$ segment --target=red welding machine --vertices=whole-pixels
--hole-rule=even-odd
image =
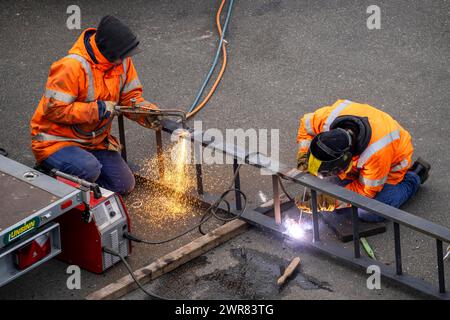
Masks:
[[[124,257],[128,256],[131,252],[131,243],[123,237],[124,232],[130,231],[130,219],[122,198],[121,196],[105,189],[101,189],[101,196],[95,196],[94,191],[89,190],[89,202],[83,201],[84,203],[76,207],[55,220],[60,224],[61,232],[61,246],[62,252],[57,258],[71,264],[76,265],[82,268],[95,273],[100,273],[107,269],[120,260],[120,258],[103,252],[102,248],[106,247],[119,253]],[[70,181],[66,180],[62,178],[57,179],[76,187],[81,187]]]
[[[107,190],[101,189],[98,185],[58,171],[37,167],[33,169],[0,155],[0,202],[2,206],[0,218],[0,287],[12,281],[55,257],[95,273],[100,273],[119,261],[120,257],[103,252],[105,247],[125,257],[131,253],[130,241],[124,238],[124,232],[130,231],[130,220],[121,196]]]

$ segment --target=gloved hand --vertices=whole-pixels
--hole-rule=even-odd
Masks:
[[[116,111],[115,108],[117,105],[117,103],[113,101],[104,101],[106,106],[106,112],[114,113]]]
[[[99,118],[102,119],[106,119],[116,114],[117,112],[116,110],[117,102],[113,101],[98,101],[99,114]]]
[[[338,201],[334,198],[328,195],[324,194],[317,194],[317,207],[318,211],[323,211],[330,212],[335,210],[337,206]],[[311,192],[307,192],[303,200],[303,194],[296,197],[295,202],[298,208],[303,211],[307,213],[312,213],[312,209]]]
[[[307,171],[308,167],[307,152],[301,152],[300,149],[297,153],[297,169],[303,172]]]
[[[160,117],[157,115],[134,114],[133,114],[129,114],[129,118],[137,122],[142,126],[146,128],[152,129],[156,129],[160,127]],[[157,110],[159,109],[156,105],[149,102],[150,103],[140,106],[143,108],[147,108]]]
[[[161,120],[159,116],[152,115],[149,115],[145,116],[137,122],[141,125],[147,128],[151,129],[155,129],[159,128],[161,124],[160,122]]]
[[[147,108],[157,110],[159,110],[158,106],[152,103],[148,102],[149,103],[142,106],[143,108]]]

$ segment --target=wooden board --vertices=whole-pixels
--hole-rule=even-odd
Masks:
[[[167,254],[148,265],[133,272],[142,285],[167,273],[188,262],[234,237],[246,231],[249,225],[245,222],[241,220],[234,220],[198,238],[174,251]],[[117,299],[138,288],[131,275],[127,275],[110,284],[99,290],[92,293],[85,298],[88,300],[94,300]]]

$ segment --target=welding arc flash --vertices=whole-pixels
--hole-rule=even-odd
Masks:
[[[285,219],[284,225],[286,229],[286,234],[295,239],[299,239],[303,238],[304,234],[305,233],[303,228],[302,225],[293,219],[287,219],[286,221]]]

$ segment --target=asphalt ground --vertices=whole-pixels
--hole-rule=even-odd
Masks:
[[[206,108],[194,120],[202,120],[203,128],[232,129],[280,129],[280,161],[294,167],[296,146],[295,140],[299,116],[342,98],[371,104],[392,114],[412,135],[415,148],[415,157],[422,156],[432,164],[431,176],[415,197],[402,209],[450,228],[448,183],[450,179],[449,164],[450,110],[448,106],[450,81],[449,71],[449,1],[376,1],[381,10],[381,30],[368,30],[366,25],[368,1],[332,1],[257,0],[253,1],[236,1],[227,38],[229,64],[219,88]],[[114,14],[126,22],[139,36],[144,52],[133,58],[147,98],[165,108],[173,107],[185,109],[191,104],[212,60],[217,42],[214,18],[219,2],[200,1],[76,1],[81,8],[82,28],[96,26],[103,15]],[[5,0],[0,3],[1,56],[0,63],[0,131],[3,137],[0,146],[8,150],[11,158],[31,166],[35,163],[30,148],[29,121],[42,93],[51,62],[64,56],[81,31],[66,29],[68,1],[17,1]],[[29,298],[79,298],[126,273],[121,265],[98,277],[84,271],[82,291],[69,291],[65,286],[66,264],[53,260],[47,265],[0,289],[0,299]],[[434,240],[402,228],[402,240],[405,271],[437,284]],[[141,163],[155,153],[153,133],[132,123],[126,123],[129,155],[132,162]],[[305,263],[311,270],[311,275],[320,278],[344,279],[346,284],[355,284],[356,273],[340,267],[333,261],[312,255]],[[260,204],[259,191],[270,196],[270,180],[252,168],[242,168],[242,188],[249,196],[252,205]],[[207,191],[220,193],[228,183],[231,169],[228,165],[204,166]],[[388,224],[388,233],[368,239],[379,259],[389,263],[394,261],[392,228]],[[134,267],[142,266],[181,244],[181,242],[166,247],[137,250],[130,259]],[[265,244],[263,253],[276,255],[280,243],[253,230],[248,236]],[[355,298],[358,291],[368,290],[341,283],[333,286],[337,296]],[[363,297],[393,299],[407,297],[395,287],[380,294],[364,293]],[[330,298],[329,291],[316,289],[314,298]],[[151,227],[140,221],[135,230],[144,234]],[[449,287],[450,271],[446,264],[447,287]],[[291,186],[289,191],[300,192]]]

